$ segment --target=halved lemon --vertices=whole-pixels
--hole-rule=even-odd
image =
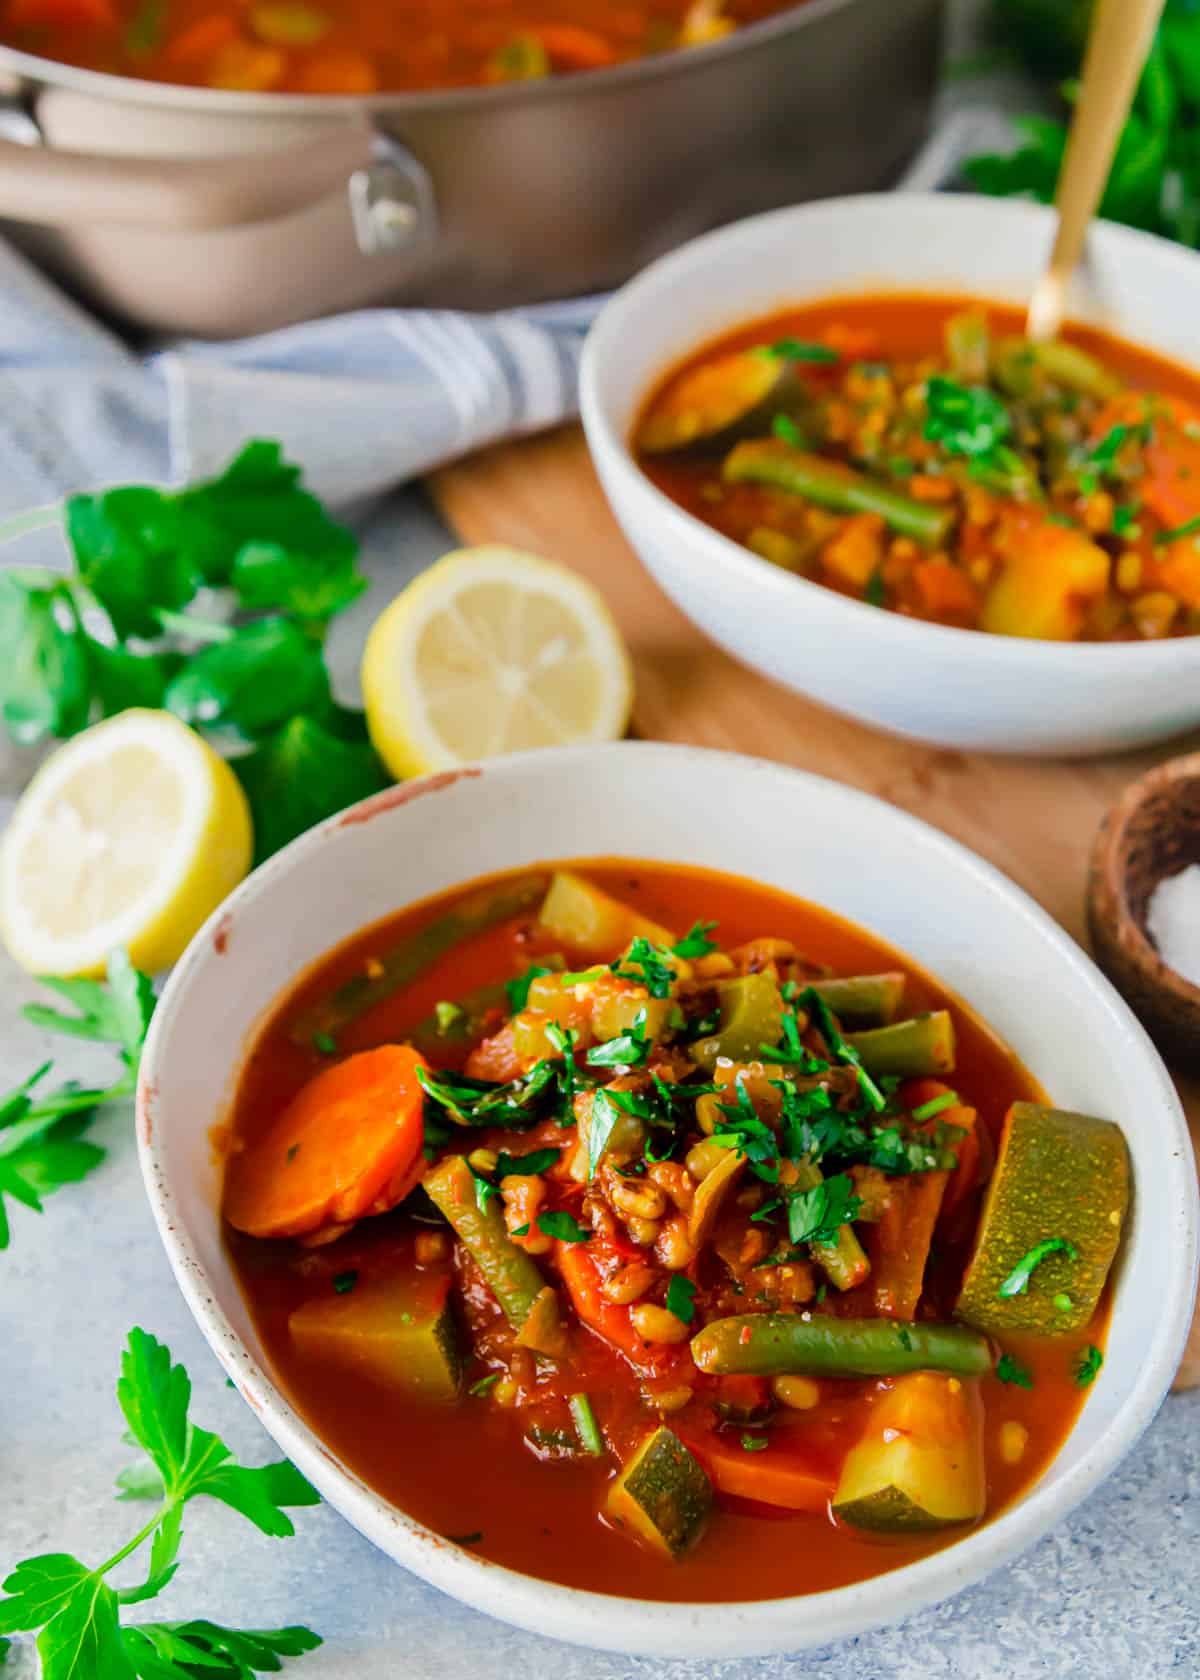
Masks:
[[[252,856],[251,820],[245,796],[231,769],[191,729],[166,712],[133,708],[87,730],[58,749],[38,771],[19,802],[0,845],[0,919],[5,943],[16,962],[33,973],[81,977],[103,972],[109,951],[123,945],[136,966],[153,973],[173,963],[204,920],[249,870]]]
[[[361,669],[368,728],[376,749],[395,777],[408,777],[517,750],[618,739],[625,731],[632,703],[632,674],[628,653],[607,605],[593,587],[573,572],[530,554],[496,544],[450,552],[411,584],[385,610],[370,631]]]

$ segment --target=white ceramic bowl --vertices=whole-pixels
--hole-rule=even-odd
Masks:
[[[975,294],[987,301],[1026,301],[1052,241],[1053,217],[1041,206],[963,196],[894,194],[824,201],[759,217],[696,240],[651,266],[610,300],[589,335],[582,362],[581,411],[595,466],[625,534],[665,591],[700,628],[743,662],[835,710],[896,733],[947,746],[1043,754],[1094,754],[1164,738],[1200,722],[1200,636],[1150,644],[1058,644],[1001,637],[907,620],[782,572],[684,512],[653,486],[636,465],[627,444],[639,407],[653,386],[673,365],[721,333],[799,303],[835,295],[892,290]],[[1200,258],[1176,245],[1115,225],[1098,223],[1089,234],[1087,260],[1072,296],[1070,315],[1193,366],[1198,362],[1194,302],[1200,291]]]
[[[172,1267],[204,1335],[278,1444],[344,1516],[400,1564],[470,1605],[542,1634],[642,1655],[719,1658],[803,1647],[858,1633],[943,1598],[995,1568],[1062,1518],[1128,1451],[1154,1415],[1174,1371],[1191,1316],[1198,1198],[1187,1131],[1173,1086],[1146,1035],[1099,971],[1046,915],[1001,875],[932,828],[855,790],[761,761],[673,746],[634,743],[523,755],[389,790],[304,836],[253,874],[196,937],[173,973],[157,1010],[141,1066],[138,1131],[145,1182]],[[682,861],[733,872],[816,900],[893,942],[978,1006],[1060,1104],[1109,1116],[1124,1126],[1134,1161],[1136,1197],[1122,1257],[1107,1359],[1075,1430],[1043,1480],[1017,1505],[947,1550],[863,1584],[787,1600],[727,1605],[642,1602],[551,1585],[481,1560],[430,1532],[370,1490],[321,1443],[276,1387],[221,1243],[219,1180],[208,1131],[226,1112],[252,1031],[302,971],[354,932],[403,906],[487,872],[541,860],[589,856]]]

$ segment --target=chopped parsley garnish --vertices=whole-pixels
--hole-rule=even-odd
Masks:
[[[491,1182],[489,1178],[468,1163],[472,1178],[477,1208],[481,1213],[486,1212],[489,1203],[499,1192],[497,1185]]]
[[[1032,1373],[1008,1353],[1002,1353],[995,1368],[995,1375],[1003,1383],[1031,1390],[1034,1385]]]
[[[416,1072],[427,1098],[447,1112],[458,1125],[519,1127],[534,1123],[539,1100],[547,1090],[558,1086],[558,1070],[555,1061],[543,1059],[527,1074],[507,1083],[499,1083],[447,1072],[438,1072],[422,1067]]]
[[[753,1435],[744,1431],[740,1438],[740,1444],[743,1450],[750,1452],[756,1452],[764,1450],[769,1444],[769,1438],[765,1436]]]
[[[948,454],[975,460],[993,458],[1011,430],[1011,421],[1005,406],[993,392],[983,386],[965,386],[941,375],[929,378],[926,389],[927,415],[924,428],[925,440],[939,444]]]
[[[1156,543],[1165,544],[1180,538],[1200,532],[1200,514],[1177,526],[1159,532],[1154,539]]]
[[[796,448],[803,448],[805,444],[804,435],[791,417],[785,413],[779,413],[774,416],[772,423],[772,431],[774,436]]]
[[[756,347],[755,353],[786,361],[805,362],[817,364],[836,364],[840,359],[839,352],[825,345],[810,341],[804,341],[789,337],[781,339],[770,344]]]
[[[836,1241],[841,1226],[853,1220],[861,1207],[860,1198],[855,1194],[853,1182],[848,1174],[838,1174],[805,1190],[786,1193],[789,1239],[795,1246],[806,1242],[820,1244]]]
[[[913,1120],[923,1123],[949,1108],[958,1106],[960,1100],[956,1092],[948,1091],[933,1098],[911,1111]]]
[[[1057,1253],[1062,1253],[1071,1261],[1078,1260],[1078,1251],[1068,1240],[1060,1237],[1051,1237],[1037,1244],[1026,1253],[999,1286],[998,1293],[999,1298],[1009,1298],[1026,1293],[1033,1272],[1044,1260]]]
[[[714,1134],[714,1141],[737,1150],[745,1157],[753,1173],[765,1182],[774,1183],[778,1181],[780,1166],[779,1152],[775,1134],[759,1117],[741,1079],[736,1082],[737,1104],[722,1103],[718,1105],[726,1120],[720,1131]]]
[[[286,1163],[291,1164],[297,1156],[301,1147],[300,1143],[294,1143],[288,1147],[286,1154]]]
[[[671,1313],[684,1324],[691,1324],[695,1315],[695,1306],[696,1284],[677,1273],[671,1276],[665,1299],[666,1310]]]
[[[501,1373],[493,1372],[481,1378],[469,1387],[468,1394],[472,1396],[483,1396],[500,1381]]]
[[[1080,1387],[1088,1387],[1093,1382],[1103,1363],[1103,1355],[1096,1346],[1089,1344],[1082,1350],[1075,1366],[1073,1374],[1076,1385]]]
[[[1134,503],[1118,504],[1114,507],[1111,524],[1113,534],[1120,537],[1133,534],[1139,510],[1138,504]]]
[[[538,1228],[542,1233],[558,1240],[570,1243],[577,1243],[587,1241],[591,1233],[579,1224],[572,1215],[564,1210],[551,1210],[538,1215],[536,1222]]]
[[[1072,1298],[1067,1293],[1058,1293],[1053,1298],[1053,1304],[1056,1310],[1063,1312],[1071,1311],[1073,1304]]]
[[[332,1285],[334,1292],[340,1295],[352,1292],[358,1280],[358,1270],[350,1269],[335,1275],[332,1280]]]
[[[1085,475],[1094,479],[1095,474],[1103,475],[1111,471],[1115,465],[1118,453],[1129,435],[1130,429],[1127,425],[1119,423],[1113,425],[1109,430],[1088,453],[1085,459],[1086,465],[1091,471]]]
[[[645,986],[651,997],[661,999],[669,998],[675,972],[668,961],[672,953],[641,936],[637,936],[632,942],[626,955],[610,965],[610,969],[617,977],[629,979]]]
[[[832,1054],[840,1061],[857,1069],[860,1089],[871,1107],[881,1113],[887,1106],[887,1097],[865,1069],[858,1051],[843,1037],[826,1002],[814,988],[808,987],[801,993],[799,1001],[815,1020]]]
[[[508,1176],[535,1175],[544,1173],[558,1161],[561,1151],[555,1147],[547,1147],[516,1156],[510,1155],[503,1150],[499,1152],[493,1177],[499,1182]]]
[[[672,949],[675,955],[687,959],[699,958],[717,949],[717,942],[708,937],[717,925],[716,921],[705,921],[697,920],[681,940],[676,943]]]
[[[907,1327],[902,1324],[897,1325],[897,1339],[902,1347],[907,1351],[911,1352],[913,1346],[911,1334]]]
[[[614,1100],[616,1094],[603,1089],[595,1092],[592,1101],[587,1130],[588,1140],[588,1180],[594,1178],[614,1128],[620,1117],[620,1108]]]
[[[527,1007],[529,992],[533,980],[553,972],[549,967],[537,964],[531,964],[522,975],[506,982],[505,987],[510,1013],[514,1014],[519,1013]]]
[[[313,1046],[320,1054],[328,1056],[337,1054],[337,1046],[335,1038],[329,1032],[318,1032],[313,1035]]]
[[[590,1066],[615,1067],[635,1067],[645,1063],[651,1047],[651,1040],[646,1036],[647,1013],[644,1008],[639,1010],[630,1029],[587,1051],[586,1060]]]
[[[886,603],[886,589],[881,567],[877,568],[867,582],[864,592],[864,599],[867,604],[882,608]]]

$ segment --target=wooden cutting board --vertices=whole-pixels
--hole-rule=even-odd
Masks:
[[[1084,887],[1088,849],[1106,808],[1129,781],[1161,758],[1195,748],[1196,741],[1177,741],[1153,751],[1075,763],[969,755],[892,738],[817,707],[744,668],[707,641],[664,596],[640,564],[617,527],[591,466],[581,431],[575,427],[486,451],[441,471],[429,484],[443,517],[466,543],[501,542],[539,552],[570,566],[591,580],[608,600],[632,652],[637,685],[633,732],[643,737],[753,753],[850,783],[919,815],[982,854],[1025,888],[1085,947]],[[1180,1388],[1200,1385],[1200,1314],[1175,1383]],[[1195,1144],[1200,1152],[1200,1082],[1178,1079]]]

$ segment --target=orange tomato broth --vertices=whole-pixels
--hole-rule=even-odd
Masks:
[[[930,357],[943,361],[943,330],[950,316],[971,309],[984,311],[993,341],[1024,333],[1024,313],[1011,305],[969,295],[882,291],[824,298],[754,320],[707,343],[659,378],[647,396],[633,431],[684,376],[723,354],[792,339],[827,344],[842,352],[840,368],[801,367],[819,394],[857,362],[907,369]],[[1089,525],[1086,505],[1057,493],[1050,501],[1051,532],[1072,525],[1112,555],[1109,581],[1062,639],[1127,640],[1200,631],[1200,547],[1191,540],[1159,547],[1160,533],[1200,512],[1200,443],[1183,441],[1186,456],[1173,485],[1162,484],[1163,518],[1143,505],[1134,529],[1127,534]],[[897,537],[885,531],[879,605],[928,621],[1015,634],[1053,633],[979,621],[988,586],[1014,551],[1029,543],[1028,531],[1019,527],[1006,548],[992,530],[975,529],[961,499],[951,538],[943,546],[952,565],[929,567],[922,545],[913,543],[912,571],[920,570],[919,588],[908,578],[893,584],[888,565]],[[698,519],[743,545],[755,528],[802,518],[805,501],[756,483],[722,483],[724,448],[657,454],[640,451],[633,445],[641,469],[662,492]],[[1192,439],[1200,429],[1200,376],[1182,365],[1094,327],[1068,323],[1060,338],[1092,355],[1136,393],[1152,393],[1185,404],[1180,417]],[[835,569],[823,555],[796,568],[807,577],[854,599],[872,599],[862,579]],[[1128,597],[1173,592],[1178,609],[1166,623],[1140,623]],[[1101,432],[1113,422],[1134,420],[1119,398],[1090,404]],[[1116,561],[1126,552],[1138,555],[1141,582],[1125,588]],[[971,563],[984,556],[996,567],[988,581],[969,582]],[[812,453],[845,461],[848,445],[811,444]],[[1140,500],[1137,482],[1123,491],[1104,480],[1114,502]],[[965,460],[949,464],[959,478],[956,496],[970,482]],[[1154,445],[1146,451],[1150,472],[1166,473],[1153,463]],[[833,524],[836,517],[815,509],[815,519]],[[912,481],[900,477],[892,487],[904,492]],[[862,525],[867,515],[836,523]],[[946,456],[929,471],[945,471]],[[767,424],[753,436],[771,435]]]
[[[0,0],[0,39],[12,46],[91,70],[161,82],[248,91],[363,94],[477,85],[604,68],[678,46],[691,0],[474,0]],[[718,12],[711,39],[784,9],[797,0],[729,0]]]
[[[962,1524],[937,1534],[873,1536],[836,1523],[827,1514],[792,1512],[720,1496],[704,1538],[682,1561],[668,1562],[609,1526],[599,1514],[616,1466],[611,1457],[540,1464],[522,1439],[530,1417],[466,1394],[452,1406],[423,1405],[354,1373],[302,1353],[289,1339],[288,1315],[308,1300],[327,1297],[335,1276],[356,1270],[360,1284],[411,1266],[416,1225],[404,1209],[359,1224],[330,1246],[306,1250],[283,1242],[257,1242],[226,1227],[230,1257],[277,1382],[320,1437],[375,1490],[440,1534],[491,1560],[551,1581],[643,1599],[686,1601],[756,1600],[827,1589],[869,1578],[950,1545],[968,1530]],[[609,860],[570,865],[659,924],[683,931],[697,919],[716,920],[723,946],[767,933],[793,940],[806,957],[845,974],[901,968],[907,976],[905,1011],[950,1006],[959,1038],[954,1087],[974,1106],[993,1141],[1012,1100],[1046,1100],[1037,1083],[970,1008],[882,941],[813,904],[747,881],[692,868]],[[1011,1336],[1004,1344],[1034,1375],[1032,1391],[983,1378],[988,1518],[1018,1497],[1051,1463],[1084,1401],[1071,1372],[1087,1342],[1103,1343],[1106,1301],[1087,1330],[1047,1340]],[[327,1058],[289,1037],[290,1023],[377,957],[442,914],[461,894],[452,891],[368,928],[316,965],[283,1001],[249,1050],[233,1110],[233,1144],[258,1136]],[[402,1038],[442,1000],[462,997],[480,985],[518,975],[552,943],[524,915],[450,950],[417,980],[338,1033],[339,1054]],[[589,1393],[609,1442],[625,1457],[652,1425],[630,1369],[599,1337],[578,1328],[562,1376],[562,1394]],[[772,1440],[795,1452],[795,1468],[832,1483],[841,1457],[860,1431],[874,1383],[822,1380],[820,1405],[813,1412],[781,1413],[772,1425]],[[713,1427],[711,1407],[698,1401],[666,1421],[701,1450]],[[1003,1461],[998,1432],[1008,1419],[1029,1430],[1027,1450],[1017,1466]],[[555,1121],[546,1121],[511,1146],[519,1149],[563,1140]],[[950,1276],[936,1282],[940,1293],[957,1287]],[[467,1384],[484,1369],[468,1365]]]

